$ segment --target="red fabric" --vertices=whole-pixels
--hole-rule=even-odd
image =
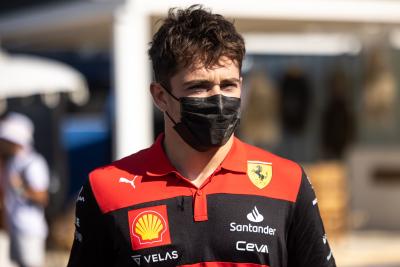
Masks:
[[[163,135],[160,135],[154,144],[149,148],[115,162],[108,166],[94,170],[90,175],[90,182],[95,196],[101,210],[105,213],[121,208],[142,203],[182,196],[194,196],[194,205],[195,211],[194,220],[198,221],[207,220],[207,195],[223,193],[230,194],[255,195],[295,202],[299,190],[301,179],[301,169],[296,163],[279,157],[275,155],[244,143],[235,138],[231,149],[219,168],[204,183],[200,188],[203,195],[196,194],[197,189],[190,181],[179,174],[169,161],[162,147]],[[247,161],[258,161],[267,162],[272,165],[272,179],[265,188],[260,189],[253,184],[247,174]]]
[[[194,220],[197,221],[206,221],[208,220],[207,203],[207,197],[205,193],[201,189],[197,191],[194,196]]]

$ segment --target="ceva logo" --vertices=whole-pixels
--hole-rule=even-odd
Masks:
[[[236,244],[236,250],[241,251],[256,252],[268,254],[269,253],[268,246],[264,244],[259,245],[255,243],[252,243],[244,241],[237,241]]]

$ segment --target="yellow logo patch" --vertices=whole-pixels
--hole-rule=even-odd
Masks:
[[[133,210],[128,211],[129,226],[130,226],[132,250],[137,250],[147,248],[160,246],[167,245],[171,244],[171,240],[170,236],[168,218],[167,209],[165,205],[156,206]]]
[[[141,240],[145,241],[154,240],[158,239],[159,238],[162,231],[165,227],[165,223],[164,221],[158,214],[154,213],[149,213],[141,216],[140,216],[136,222],[134,230],[135,233],[140,236]]]
[[[271,163],[256,161],[248,161],[247,166],[247,174],[250,180],[254,185],[260,189],[262,189],[266,187],[270,182],[272,178],[272,165]]]

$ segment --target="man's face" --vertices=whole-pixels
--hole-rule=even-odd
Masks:
[[[241,98],[241,80],[239,68],[237,64],[228,58],[220,58],[220,65],[217,65],[210,68],[206,68],[203,66],[194,66],[190,68],[184,68],[173,76],[170,81],[170,89],[172,94],[177,98],[184,97],[207,97],[218,94],[222,94],[226,96]],[[165,110],[173,117],[175,121],[180,121],[180,105],[178,101],[169,95],[165,93]]]

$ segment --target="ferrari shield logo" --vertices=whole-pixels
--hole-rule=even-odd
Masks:
[[[254,185],[260,189],[262,189],[267,186],[270,182],[272,178],[272,165],[271,163],[256,161],[248,161],[247,166],[247,174],[250,180]]]

